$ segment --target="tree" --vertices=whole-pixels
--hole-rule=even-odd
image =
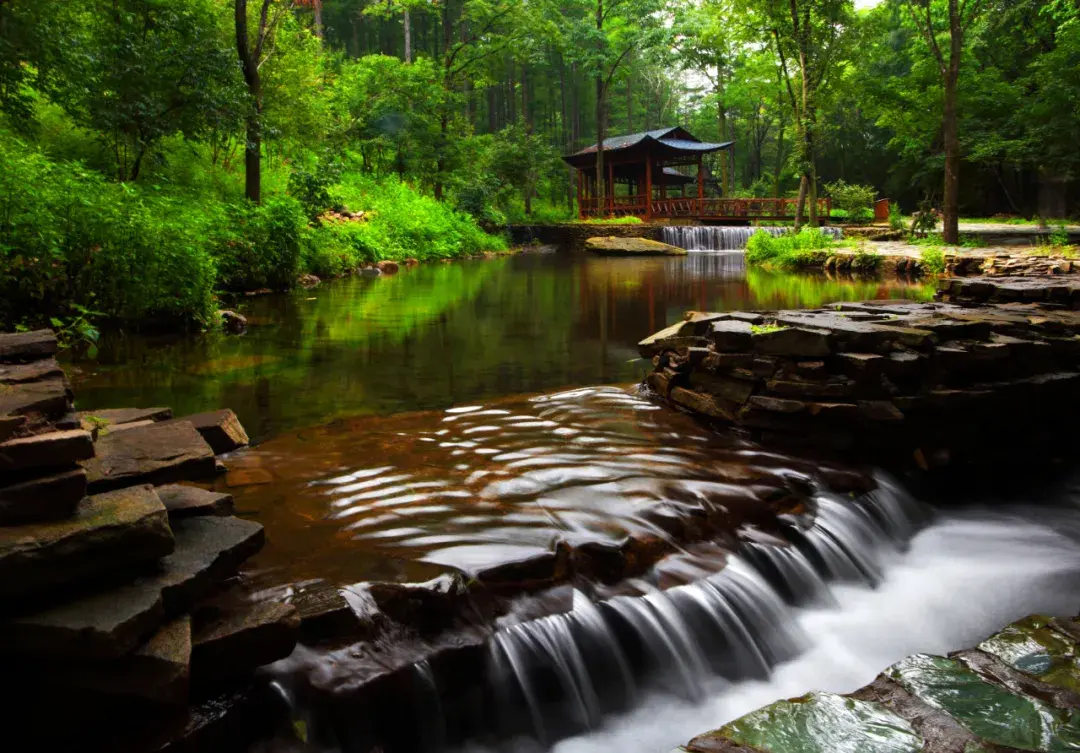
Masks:
[[[244,80],[248,91],[249,101],[245,118],[246,141],[245,146],[245,195],[251,201],[257,203],[261,202],[261,168],[263,93],[260,69],[265,63],[271,51],[267,46],[268,41],[272,43],[273,32],[291,7],[291,3],[272,0],[263,0],[259,9],[256,33],[253,42],[249,34],[249,13],[247,0],[234,0],[234,10],[236,45]]]
[[[945,155],[943,218],[943,236],[945,243],[955,245],[959,243],[958,223],[959,219],[960,164],[961,158],[957,102],[965,33],[985,8],[985,0],[944,0],[945,9],[941,0],[906,0],[912,21],[921,32],[938,65],[943,84],[942,136]],[[937,39],[940,33],[948,33],[948,56],[944,53]],[[946,32],[940,32],[934,17],[936,12],[939,16],[944,10]]]

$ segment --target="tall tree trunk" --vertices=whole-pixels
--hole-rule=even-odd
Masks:
[[[943,239],[946,244],[958,245],[960,147],[958,133],[957,95],[963,39],[963,29],[957,0],[949,0],[950,32],[950,55],[944,83],[943,135],[945,154],[944,197],[943,218]]]
[[[324,27],[322,17],[322,0],[313,0],[312,4],[314,13],[314,31],[316,36],[321,40],[324,38]]]
[[[717,80],[715,91],[717,98],[718,120],[719,137],[721,142],[729,141],[729,130],[727,114],[724,99],[724,87],[722,61],[717,59]],[[720,154],[722,193],[725,197],[729,196],[730,182],[730,175],[734,169],[734,165],[729,165],[730,150],[723,150]]]
[[[598,214],[602,202],[606,205],[606,188],[604,156],[605,125],[604,86],[602,74],[598,73],[595,80],[596,92],[596,132],[597,136],[596,147],[596,168],[597,206]]]
[[[440,116],[440,133],[437,150],[436,173],[433,190],[434,198],[440,202],[443,198],[444,187],[443,183],[446,166],[446,153],[449,135],[449,103],[445,101],[441,106],[442,112]],[[450,12],[450,0],[444,0],[442,16],[443,46],[443,58],[444,62],[443,85],[447,101],[453,86],[451,49],[453,37],[453,25]]]
[[[633,122],[633,107],[632,84],[632,76],[628,74],[626,84],[627,123],[626,130],[627,133],[634,133]]]
[[[796,208],[796,214],[794,224],[794,229],[797,233],[802,225],[804,214],[808,188],[808,177],[804,173],[801,177]]]
[[[523,64],[521,74],[521,106],[522,116],[525,123],[527,133],[532,133],[533,125],[532,113],[530,109],[530,104],[528,88],[528,68],[527,64]]]
[[[266,32],[267,14],[271,0],[264,0],[261,10],[258,40],[254,50],[250,47],[247,14],[247,0],[234,0],[234,15],[237,51],[250,101],[245,121],[246,131],[245,160],[245,195],[251,201],[257,203],[261,202],[261,124],[262,102],[261,80],[257,59],[261,50],[261,41]]]
[[[404,61],[407,65],[412,62],[412,37],[410,11],[406,5],[403,10],[403,24],[404,46]]]

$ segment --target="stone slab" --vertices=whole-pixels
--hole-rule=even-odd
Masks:
[[[793,326],[759,332],[752,335],[753,348],[755,352],[771,355],[803,357],[818,357],[830,355],[832,335],[828,330]]]
[[[607,237],[590,237],[585,242],[586,250],[602,255],[627,255],[631,256],[668,255],[680,256],[688,254],[686,250],[663,242],[641,238],[605,236]]]
[[[230,409],[221,410],[185,416],[165,423],[167,425],[183,422],[191,423],[213,450],[215,455],[230,452],[248,444],[249,439],[236,414]]]
[[[172,409],[167,407],[153,407],[151,408],[131,408],[107,409],[79,412],[80,419],[96,419],[109,425],[118,425],[142,421],[162,421],[172,419],[173,415]]]
[[[257,523],[232,517],[201,516],[174,520],[175,551],[162,560],[162,573],[157,577],[167,613],[171,615],[187,611],[215,585],[234,573],[244,561],[258,552],[265,543],[265,534],[262,526]]]
[[[198,609],[192,661],[192,680],[200,688],[217,687],[232,679],[248,675],[257,668],[286,657],[291,653],[299,638],[301,621],[298,611],[293,605],[276,602],[217,604]]]
[[[55,358],[49,357],[23,364],[14,364],[0,363],[0,384],[18,384],[28,382],[34,382],[49,378],[62,377],[64,373]]]
[[[87,469],[90,491],[95,492],[148,483],[157,485],[212,477],[215,472],[214,452],[190,422],[177,422],[106,433],[95,445],[95,457],[82,464]]]
[[[161,558],[173,552],[174,543],[165,508],[151,486],[141,486],[84,498],[73,517],[67,520],[5,528],[0,528],[0,597],[17,598],[84,581]]]
[[[77,660],[109,660],[131,652],[155,630],[165,619],[160,587],[150,579],[95,593],[30,613],[0,621],[0,653]]]
[[[0,526],[6,526],[67,518],[74,514],[78,504],[86,496],[87,482],[85,470],[80,467],[39,477],[6,486],[0,486]]]
[[[57,352],[58,346],[55,334],[50,330],[38,330],[33,332],[0,334],[0,362],[17,362],[30,361],[51,356]]]
[[[14,384],[0,384],[0,415],[22,415],[39,414],[47,416],[59,417],[68,411],[71,400],[71,392],[66,377],[60,376],[39,381]]]
[[[87,460],[94,457],[94,445],[89,433],[81,430],[51,432],[27,437],[10,439],[0,444],[0,474],[35,468],[68,466],[76,462]]]
[[[165,507],[172,519],[203,515],[233,515],[233,499],[232,495],[208,491],[197,487],[184,485],[165,485],[157,488],[157,492]]]
[[[18,416],[0,416],[0,442],[3,442],[13,437],[25,428],[28,419],[24,416]]]

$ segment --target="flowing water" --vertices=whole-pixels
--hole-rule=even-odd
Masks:
[[[789,226],[763,227],[737,227],[676,225],[663,227],[663,242],[693,251],[736,251],[745,249],[750,237],[759,231],[775,236],[791,233],[793,229]],[[843,238],[843,229],[834,227],[823,227],[820,231],[834,238]]]

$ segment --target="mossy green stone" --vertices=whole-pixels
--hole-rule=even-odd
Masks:
[[[986,680],[956,660],[917,653],[888,668],[886,674],[924,702],[946,712],[960,724],[985,742],[1031,751],[1050,753],[1080,750],[1080,712],[1055,709],[1036,699],[1015,694]]]
[[[978,645],[979,649],[997,657],[1007,664],[1052,685],[1080,693],[1080,661],[1077,656],[1077,647],[1071,639],[1051,627],[1050,618],[1040,615],[1033,615],[1010,625]]]
[[[877,703],[861,701],[827,693],[811,693],[802,697],[778,702],[746,715],[715,732],[708,734],[769,753],[919,753],[925,744],[908,722]]]

